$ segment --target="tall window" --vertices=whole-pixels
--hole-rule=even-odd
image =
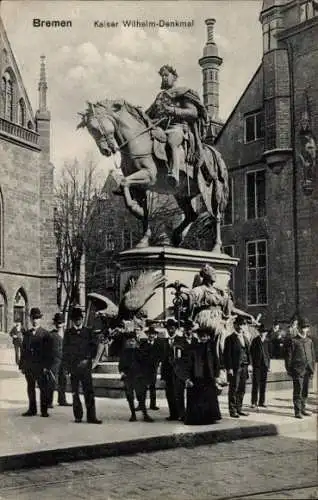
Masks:
[[[259,111],[257,112],[248,114],[244,116],[244,139],[245,143],[253,142],[264,137],[264,111]]]
[[[314,17],[314,16],[318,15],[318,4],[317,0],[307,0],[300,5],[300,22],[303,22]]]
[[[4,115],[7,120],[12,121],[13,119],[13,83],[10,75],[7,71],[5,73],[2,80],[2,88],[4,104]]]
[[[266,183],[265,170],[258,170],[246,174],[246,198],[247,206],[246,211],[247,219],[253,219],[263,217],[266,215]]]
[[[263,305],[267,304],[268,297],[267,288],[268,261],[267,254],[267,244],[266,240],[254,240],[246,243],[247,264],[247,305]]]
[[[23,99],[21,98],[18,103],[18,124],[24,127],[26,123],[26,119],[25,104]]]
[[[223,220],[223,224],[224,226],[233,224],[233,188],[234,190],[233,183],[233,178],[229,178],[229,196],[228,203],[225,210]]]

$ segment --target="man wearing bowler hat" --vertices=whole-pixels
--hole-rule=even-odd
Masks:
[[[173,346],[174,354],[175,391],[175,395],[178,412],[178,420],[183,421],[185,417],[185,391],[186,387],[185,380],[177,375],[182,371],[182,367],[188,360],[189,353],[198,342],[198,340],[193,334],[199,329],[199,325],[188,319],[182,323],[183,329],[183,335],[175,338]]]
[[[65,323],[63,313],[57,312],[54,316],[53,320],[54,328],[50,333],[52,344],[52,356],[53,360],[52,371],[54,375],[56,382],[50,389],[49,394],[49,407],[53,407],[54,389],[57,389],[58,395],[58,406],[72,406],[66,400],[66,391],[67,377],[65,368],[62,362],[64,327]]]
[[[83,390],[87,414],[87,423],[100,424],[101,420],[97,420],[92,377],[92,360],[96,357],[97,346],[93,339],[92,331],[83,325],[83,314],[80,307],[73,307],[71,314],[71,319],[74,325],[65,331],[63,343],[63,354],[62,361],[67,371],[70,373],[73,398],[73,412],[76,423],[81,423],[83,416],[83,409],[79,394],[79,387],[81,382]]]
[[[140,341],[140,348],[143,354],[144,362],[147,366],[147,378],[149,390],[150,400],[150,404],[149,408],[152,410],[160,410],[156,403],[156,389],[157,375],[158,369],[160,362],[162,356],[163,346],[161,339],[158,339],[158,332],[156,328],[154,323],[149,319],[146,323],[147,327],[145,331],[147,338]],[[136,409],[141,410],[140,406]]]
[[[293,398],[295,417],[300,419],[311,414],[306,408],[306,403],[308,395],[309,381],[313,376],[315,367],[315,353],[312,339],[307,335],[309,331],[310,325],[309,321],[304,318],[299,318],[299,330],[295,336],[289,338],[286,344],[285,351],[285,362],[287,373],[292,377],[293,383]]]
[[[230,417],[234,418],[238,418],[241,416],[248,416],[248,413],[243,412],[242,408],[249,368],[250,368],[250,347],[249,342],[244,332],[244,327],[247,319],[240,315],[235,318],[234,325],[234,332],[226,338],[224,350],[224,365],[227,372],[229,384],[228,399]]]
[[[48,417],[48,395],[49,383],[47,375],[52,366],[52,360],[50,336],[48,331],[40,326],[42,314],[39,308],[35,307],[30,309],[30,316],[32,327],[24,334],[19,365],[20,370],[24,373],[27,383],[27,388],[29,403],[29,409],[22,415],[26,417],[37,415],[36,392],[36,383],[40,390],[40,408],[42,417]]]
[[[270,370],[271,348],[271,343],[268,337],[269,327],[262,323],[259,327],[259,335],[253,338],[250,349],[251,360],[253,369],[252,382],[251,407],[255,409],[255,406],[266,407],[265,399],[268,371]]]

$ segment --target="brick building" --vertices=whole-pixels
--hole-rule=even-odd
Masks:
[[[47,108],[46,96],[47,88],[44,56],[41,62],[39,88],[39,108],[34,116],[15,58],[0,17],[0,74],[1,82],[0,105],[0,158],[1,170],[0,193],[0,331],[6,331],[11,328],[14,319],[20,318],[26,325],[29,307],[39,306],[44,314],[44,322],[51,322],[52,315],[56,310],[56,254],[53,227],[53,166],[50,162],[50,113]]]
[[[235,294],[252,314],[262,313],[263,317],[288,322],[293,314],[299,312],[307,317],[318,328],[318,189],[316,171],[316,137],[318,130],[318,3],[314,0],[264,0],[260,17],[263,33],[263,58],[216,140],[216,146],[223,155],[230,172],[232,198],[223,227],[223,242],[225,250],[241,259],[235,274]]]

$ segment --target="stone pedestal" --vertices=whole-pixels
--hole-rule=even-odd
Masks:
[[[130,277],[136,277],[144,270],[161,271],[163,275],[167,278],[166,285],[174,282],[177,280],[191,289],[194,278],[203,264],[207,263],[215,268],[217,275],[216,285],[221,288],[225,288],[230,280],[232,268],[238,264],[239,260],[222,253],[218,253],[169,247],[147,247],[149,248],[135,249],[125,251],[120,254],[120,294],[122,294],[127,282]],[[169,310],[173,303],[173,289],[163,287],[156,290],[155,294],[149,301],[144,308],[147,312],[150,319],[159,318],[159,317],[164,319],[172,313]]]

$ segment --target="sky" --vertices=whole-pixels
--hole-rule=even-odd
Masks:
[[[51,112],[52,122],[51,158],[57,172],[61,170],[63,163],[77,158],[81,162],[89,155],[95,159],[102,175],[113,167],[113,160],[101,156],[87,130],[75,130],[80,118],[77,113],[85,109],[87,100],[94,102],[103,98],[123,98],[132,103],[147,108],[153,101],[160,87],[159,69],[165,62],[175,67],[179,75],[179,84],[190,87],[202,94],[202,75],[198,60],[201,56],[206,39],[205,18],[216,18],[215,37],[223,62],[220,73],[220,118],[226,120],[260,63],[262,56],[262,36],[259,18],[262,2],[258,0],[174,0],[115,1],[109,0],[2,0],[1,5],[1,15],[30,100],[35,113],[38,105],[37,87],[39,78],[40,57],[43,53],[46,57],[48,89],[48,105]],[[192,28],[143,28],[123,27],[122,20],[151,20],[158,21],[163,19],[170,21],[179,20],[194,21]],[[33,18],[44,20],[72,20],[72,28],[38,28],[33,26]],[[118,21],[118,27],[101,28],[93,26],[95,21]]]

